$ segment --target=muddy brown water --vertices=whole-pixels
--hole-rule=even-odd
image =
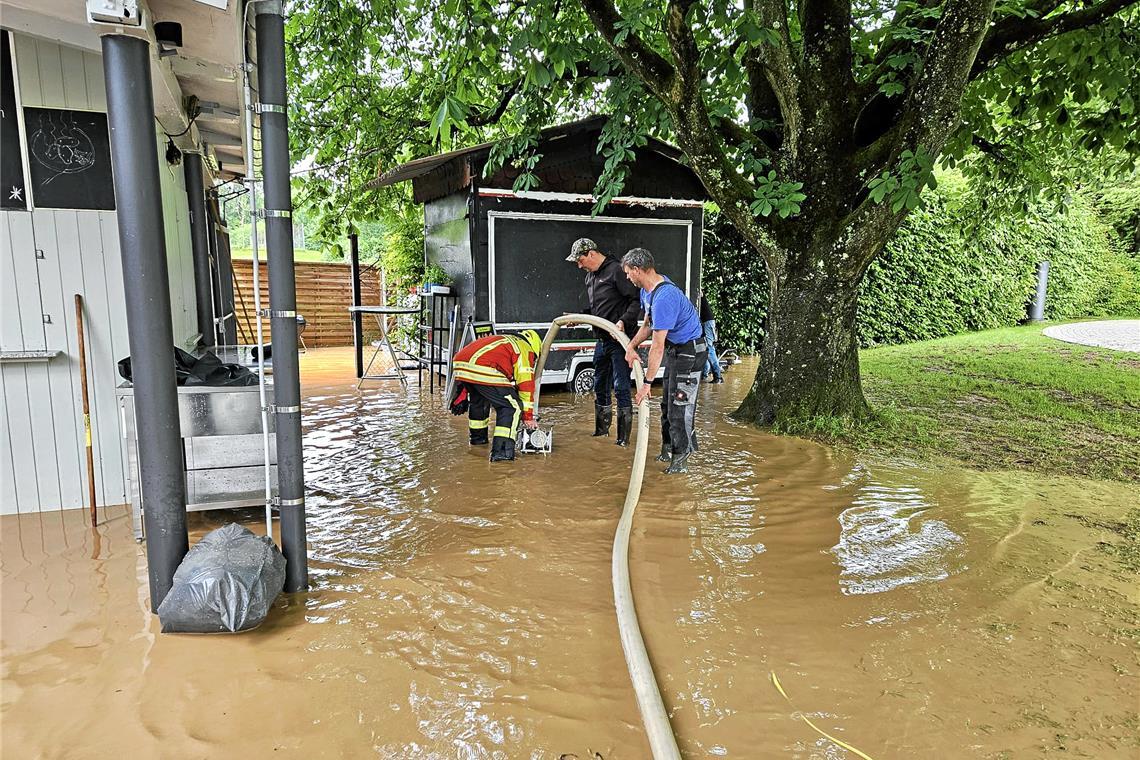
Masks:
[[[281,598],[264,627],[240,636],[163,636],[147,607],[145,558],[120,507],[93,533],[77,511],[0,519],[3,758],[95,758],[121,757],[645,758],[648,750],[617,634],[610,585],[610,545],[633,454],[589,436],[593,400],[560,393],[544,394],[545,415],[556,424],[554,455],[490,466],[484,449],[468,449],[464,424],[439,411],[437,397],[387,384],[358,394],[347,385],[344,353],[313,352],[307,357],[305,435],[312,592]],[[1140,500],[1136,486],[872,460],[737,425],[724,414],[746,390],[752,367],[742,364],[700,394],[701,451],[687,477],[665,478],[651,465],[634,526],[630,565],[639,618],[680,746],[686,757],[885,758],[1137,757],[1139,679],[1137,582],[1099,544],[1116,538],[1102,527]],[[258,513],[192,514],[192,539],[236,516],[258,531]]]

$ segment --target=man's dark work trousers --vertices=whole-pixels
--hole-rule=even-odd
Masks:
[[[662,400],[662,422],[663,456],[668,450],[675,460],[679,455],[687,455],[695,450],[694,431],[695,414],[699,384],[707,354],[707,350],[704,341],[675,345],[667,344],[665,354],[665,373]]]

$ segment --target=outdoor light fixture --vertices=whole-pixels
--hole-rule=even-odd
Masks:
[[[182,26],[179,22],[168,21],[154,22],[153,29],[158,46],[160,58],[172,56],[177,54],[177,49],[183,46]]]
[[[89,22],[95,24],[112,24],[118,26],[133,26],[137,27],[142,25],[142,14],[138,6],[137,0],[87,0],[86,7]]]

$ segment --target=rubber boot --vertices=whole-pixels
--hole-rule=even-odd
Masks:
[[[672,454],[670,464],[664,471],[667,474],[675,474],[687,472],[686,461],[691,453],[687,451],[679,454],[675,453]]]
[[[469,441],[471,445],[485,445],[489,442],[488,437],[488,431],[485,427],[478,429],[469,429]]]
[[[493,437],[492,449],[490,455],[490,462],[505,461],[513,461],[515,458],[515,440],[508,437],[500,436]]]
[[[672,451],[670,443],[666,442],[662,443],[661,453],[656,457],[656,461],[663,462],[670,462],[672,458]]]
[[[632,407],[619,407],[617,411],[617,437],[615,443],[620,446],[627,446],[632,429],[633,411]]]
[[[596,437],[609,435],[611,425],[613,417],[612,407],[608,405],[604,406],[595,403],[595,432],[591,435]]]

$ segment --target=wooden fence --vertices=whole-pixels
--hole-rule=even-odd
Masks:
[[[302,335],[307,347],[347,346],[352,344],[352,323],[348,309],[352,301],[351,272],[349,264],[317,262],[296,262],[297,313],[305,318],[307,324]],[[256,320],[253,293],[252,260],[233,259],[233,265],[236,282],[234,299],[239,341],[244,344],[255,343]],[[361,296],[363,304],[376,304],[380,302],[378,271],[372,269],[361,269]],[[263,308],[269,308],[268,267],[262,262],[260,286]],[[374,319],[366,316],[362,322],[365,339],[371,340],[379,336]],[[263,323],[267,342],[270,336],[269,320],[264,318]]]

